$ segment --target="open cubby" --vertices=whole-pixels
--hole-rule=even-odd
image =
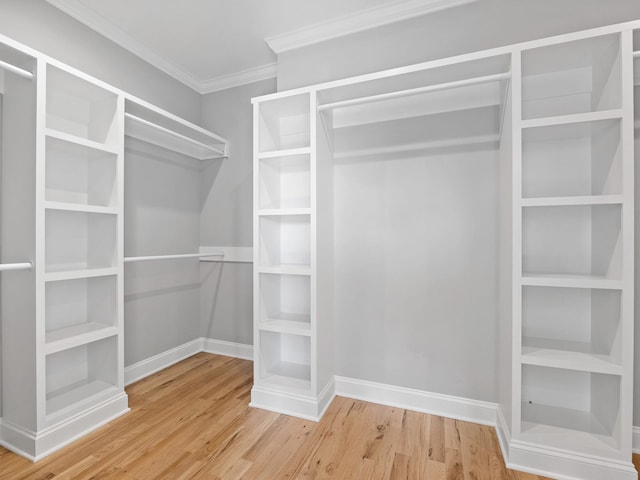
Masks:
[[[52,354],[46,357],[46,416],[61,415],[89,402],[96,402],[102,396],[106,397],[115,393],[118,382],[117,363],[117,340],[115,336]]]
[[[522,421],[521,428],[523,439],[561,448],[579,451],[598,449],[607,450],[620,448],[620,404],[621,376],[527,365],[522,366]]]
[[[522,262],[524,275],[581,275],[616,280],[620,280],[622,274],[621,205],[595,205],[532,207],[524,208],[522,216],[523,252]]]
[[[311,260],[311,241],[310,232],[311,228],[310,215],[304,214],[302,215],[283,215],[263,216],[259,218],[260,240],[259,258],[261,266],[276,267],[284,266],[309,267]]]
[[[306,154],[261,159],[259,165],[259,205],[261,209],[310,208],[310,155]]]
[[[278,274],[263,274],[259,275],[260,289],[259,321],[261,326],[272,328],[303,330],[310,330],[310,297],[311,289],[309,276]]]
[[[621,88],[622,80],[620,50],[620,35],[616,33],[527,50],[522,53],[522,70],[523,74],[522,93],[522,119],[529,119],[616,109],[621,107]]]
[[[578,357],[583,363],[582,367],[588,367],[588,356],[594,360],[620,364],[622,335],[621,316],[621,290],[610,290],[524,286],[522,293],[522,337],[523,354],[543,357],[550,354],[551,358],[558,358],[557,352],[585,354],[585,357]]]
[[[47,128],[77,137],[107,145],[114,145],[120,142],[117,115],[117,95],[99,87],[70,73],[49,65],[47,71],[46,122]]]
[[[74,336],[80,335],[117,324],[117,278],[114,274],[109,276],[50,282],[46,283],[45,298],[45,320],[46,340],[48,344]]]
[[[47,210],[45,220],[46,242],[45,256],[46,260],[45,271],[50,272],[81,270],[95,268],[106,268],[115,266],[116,258],[117,224],[116,224],[117,216],[108,214]]]
[[[91,206],[114,206],[116,202],[116,179],[117,155],[55,138],[49,137],[46,140],[46,172],[45,199],[49,201]]]
[[[606,195],[618,195],[622,193],[622,166],[621,131],[619,119],[613,119],[524,129],[522,137],[522,193],[524,198]]]
[[[259,152],[263,153],[289,149],[310,147],[310,100],[309,93],[295,95],[259,103]]]
[[[310,388],[311,383],[311,368],[310,363],[311,353],[310,338],[305,336],[265,331],[260,331],[260,381],[284,387],[306,390]]]

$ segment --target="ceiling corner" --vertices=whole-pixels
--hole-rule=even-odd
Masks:
[[[126,33],[78,0],[45,0],[50,4],[133,54],[170,76],[199,93],[200,93],[201,82],[188,72],[149,49]]]

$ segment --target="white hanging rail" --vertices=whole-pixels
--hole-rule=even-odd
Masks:
[[[4,69],[18,75],[28,79],[33,79],[34,77],[33,73],[15,66],[9,63],[0,60],[0,68]]]
[[[197,148],[213,153],[219,157],[226,157],[227,155],[226,151],[201,142],[182,134],[139,117],[129,113],[125,113],[125,118],[130,120],[135,123],[149,127],[168,135],[172,136]]]
[[[511,79],[511,72],[507,72],[497,74],[455,81],[411,89],[397,91],[381,94],[318,105],[319,111],[357,105],[396,98],[456,88]]]
[[[640,58],[640,51],[636,51],[634,52],[633,53],[633,58]]]
[[[150,256],[128,257],[124,257],[124,263],[142,262],[147,261],[166,260],[179,259],[198,258],[209,257],[224,256],[224,252],[215,252],[213,253],[187,254],[164,255]]]
[[[0,264],[0,272],[3,271],[12,271],[27,270],[31,270],[33,267],[32,263],[28,262],[23,262],[21,263],[10,263]]]

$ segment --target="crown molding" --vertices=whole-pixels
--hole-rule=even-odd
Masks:
[[[156,53],[136,40],[93,10],[78,0],[45,0],[50,4],[105,37],[187,86],[200,93],[201,82],[192,75]]]
[[[277,76],[277,67],[276,63],[272,63],[266,65],[226,75],[220,76],[201,82],[199,90],[201,94],[206,94],[268,79],[273,78]]]
[[[432,13],[450,8],[476,2],[480,0],[407,0],[372,8],[313,25],[294,31],[265,38],[266,43],[277,54],[366,30]]]

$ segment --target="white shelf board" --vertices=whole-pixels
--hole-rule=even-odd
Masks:
[[[258,329],[264,331],[268,331],[296,335],[307,336],[311,336],[311,332],[310,319],[308,315],[301,315],[285,314],[283,313],[276,319],[269,318],[262,321],[258,324]],[[295,316],[298,320],[292,320]]]
[[[607,289],[621,290],[623,287],[623,282],[619,280],[602,277],[585,275],[567,275],[545,274],[524,274],[521,279],[522,286],[538,286],[557,287],[580,288]]]
[[[549,197],[523,198],[520,204],[524,207],[553,206],[594,205],[617,204],[622,204],[624,200],[623,195],[592,195],[590,196],[577,196],[555,197]]]
[[[62,202],[46,201],[44,204],[45,209],[52,210],[78,212],[88,213],[109,214],[114,215],[118,214],[118,209],[115,207],[110,207],[81,204],[68,203]]]
[[[52,331],[46,333],[45,346],[45,354],[48,355],[65,350],[114,336],[118,335],[118,329],[114,326],[110,326],[94,322],[88,322],[86,323]]]
[[[581,452],[614,454],[619,452],[617,439],[610,435],[592,413],[564,408],[541,405],[535,405],[524,402],[522,406],[522,414],[521,433],[518,439],[523,441],[545,446],[547,448],[556,448]]]
[[[116,148],[113,148],[106,144],[97,142],[80,137],[55,130],[50,128],[45,128],[45,135],[48,137],[53,138],[70,143],[116,155],[120,152]]]
[[[313,211],[309,208],[287,208],[283,209],[261,209],[256,213],[260,216],[281,216],[304,215],[310,215]]]
[[[258,273],[273,274],[277,274],[300,275],[307,276],[311,275],[311,268],[307,266],[260,266],[258,269]]]
[[[268,388],[271,387],[276,388],[279,390],[286,390],[294,393],[305,394],[309,394],[311,389],[311,381],[306,379],[282,374],[266,374],[261,377],[257,383],[257,385]]]
[[[129,113],[125,113],[125,135],[137,139],[201,160],[218,158],[222,158],[226,156],[224,145],[221,149],[218,145],[209,145],[179,133],[136,116]]]
[[[63,389],[60,393],[54,392],[47,395],[47,403],[46,407],[47,417],[63,415],[68,410],[72,409],[79,404],[90,403],[97,397],[106,397],[120,393],[115,386],[105,382],[97,380],[90,380],[92,381],[81,382],[72,387]]]
[[[47,271],[45,274],[45,281],[47,282],[77,279],[99,277],[117,275],[119,271],[118,267],[97,268],[70,268],[66,269],[64,266],[61,266],[54,270]]]
[[[591,353],[590,344],[586,343],[524,337],[523,341],[521,362],[524,364],[589,372],[617,375],[622,375],[622,367],[611,356]]]
[[[307,155],[311,153],[310,147],[302,147],[300,148],[296,148],[279,150],[264,152],[258,154],[258,158],[261,159],[277,158],[281,157],[303,155]]]
[[[623,115],[623,109],[614,109],[612,110],[608,110],[584,113],[564,115],[531,119],[521,121],[521,126],[523,129],[528,128],[533,128],[564,125],[578,123],[592,122],[596,121],[607,120],[621,119]]]

